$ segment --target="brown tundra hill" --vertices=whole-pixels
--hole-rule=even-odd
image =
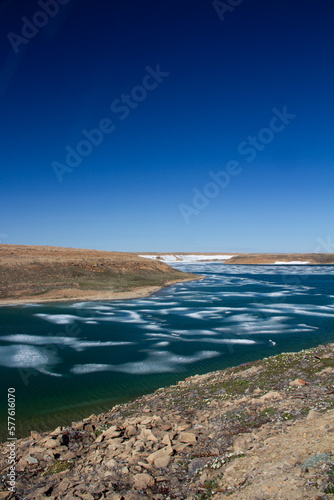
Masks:
[[[200,278],[198,276],[173,269],[165,263],[139,257],[137,254],[45,246],[8,245],[1,244],[0,249],[0,303],[25,302],[36,302],[60,300],[75,300],[80,299],[95,300],[144,296],[173,283],[191,280]]]

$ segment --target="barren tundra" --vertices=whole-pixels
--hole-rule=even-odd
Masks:
[[[198,279],[196,275],[181,272],[170,267],[165,263],[139,257],[136,254],[43,246],[5,245],[0,245],[0,304],[11,303],[57,301],[84,299],[89,300],[104,300],[122,298],[133,298],[147,295],[173,283]]]

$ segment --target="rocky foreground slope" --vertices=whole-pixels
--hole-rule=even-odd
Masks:
[[[30,437],[17,441],[16,495],[8,491],[7,444],[1,444],[1,464],[2,482],[0,498],[82,500],[107,499],[111,500],[170,499],[221,499],[256,500],[275,499],[284,500],[305,499],[322,500],[334,498],[334,355],[334,343],[295,353],[285,353],[237,367],[190,378],[124,405],[115,407],[107,413],[90,417],[69,427],[60,427],[49,433],[32,432]]]

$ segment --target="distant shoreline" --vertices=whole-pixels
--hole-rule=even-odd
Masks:
[[[222,262],[227,265],[307,265],[334,265],[334,253],[242,253],[235,253],[231,252],[225,254],[222,252],[201,253],[197,252],[144,252],[134,254],[158,262],[164,262],[168,264],[177,263],[185,263]]]
[[[227,265],[301,265],[334,265],[334,254],[316,253],[307,254],[251,253],[246,254],[217,252],[206,253],[192,252],[158,252],[127,253],[56,247],[0,244],[0,305],[15,305],[33,303],[114,300],[123,300],[146,297],[167,286],[174,284],[203,278],[190,272],[184,272],[167,264],[185,263],[194,264],[221,262]]]

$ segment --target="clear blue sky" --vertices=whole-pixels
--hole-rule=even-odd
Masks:
[[[333,236],[333,189],[334,185],[333,152],[334,107],[333,93],[334,5],[333,1],[231,0],[214,4],[206,0],[112,0],[39,0],[4,0],[0,5],[1,27],[0,136],[1,152],[0,243],[51,245],[125,251],[244,251],[313,252],[318,245],[317,239]],[[211,177],[220,171],[220,183]],[[99,126],[104,132],[88,133]]]

